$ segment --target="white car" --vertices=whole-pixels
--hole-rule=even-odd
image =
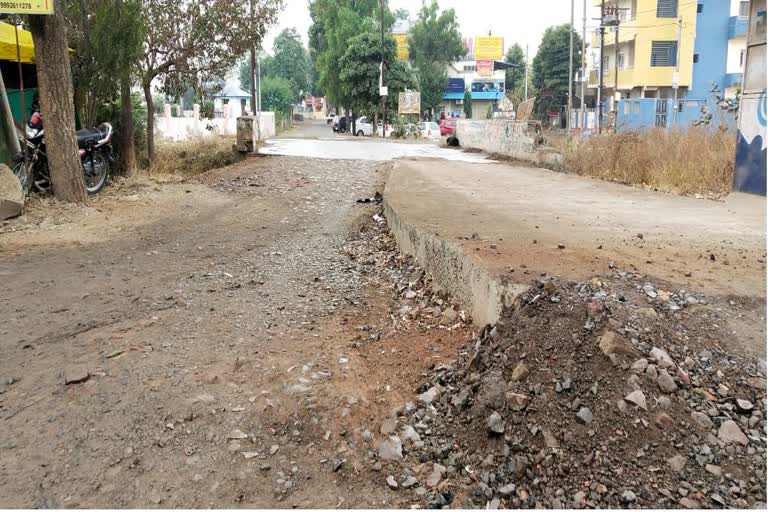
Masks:
[[[358,118],[355,124],[356,134],[358,136],[370,136],[374,135],[374,128],[372,123],[370,119],[365,116]],[[382,124],[378,123],[376,130],[376,135],[380,137],[382,129]],[[392,133],[393,129],[391,125],[388,125],[385,133],[387,137]]]
[[[440,129],[436,122],[419,122],[419,129],[421,137],[429,139],[435,141],[440,141],[441,138]]]

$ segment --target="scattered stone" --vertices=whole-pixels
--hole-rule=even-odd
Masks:
[[[559,442],[556,437],[552,432],[548,430],[544,430],[543,435],[546,447],[551,448],[559,448],[560,446]]]
[[[727,420],[722,423],[718,431],[718,439],[728,444],[737,443],[745,446],[748,445],[749,441],[747,437],[741,430],[736,422],[732,420]]]
[[[592,422],[593,416],[589,408],[583,407],[577,412],[577,420],[584,424],[588,424]]]
[[[647,359],[643,358],[636,360],[631,366],[631,371],[635,373],[643,373],[646,369],[647,368],[649,363]]]
[[[417,442],[421,441],[421,438],[417,431],[413,427],[409,425],[405,425],[401,432],[401,437],[402,441],[406,442],[410,441],[413,442]]]
[[[707,414],[697,411],[691,412],[691,417],[696,426],[703,430],[708,430],[713,427],[713,423]]]
[[[602,352],[606,355],[615,354],[619,355],[630,354],[635,350],[631,343],[623,337],[615,332],[611,331],[607,331],[600,337],[599,346]]]
[[[718,478],[722,476],[722,470],[720,466],[711,464],[707,464],[706,463],[705,468],[706,471],[714,476],[718,477]]]
[[[653,347],[650,352],[650,357],[656,360],[658,366],[663,369],[673,368],[675,364],[669,354],[664,350],[657,347]]]
[[[683,470],[688,460],[683,456],[681,455],[677,455],[667,460],[668,464],[673,471],[678,473]]]
[[[672,393],[677,390],[677,386],[673,379],[666,370],[660,370],[657,380],[657,383],[660,389],[666,393]]]
[[[423,393],[418,396],[418,400],[426,404],[430,404],[440,396],[440,390],[438,386],[433,386]]]
[[[529,373],[528,367],[523,362],[519,362],[514,368],[511,377],[511,382],[517,382],[522,381],[526,379]]]
[[[498,412],[494,412],[487,418],[487,424],[489,431],[498,434],[502,434],[505,429],[505,425],[503,420],[501,416]]]
[[[270,455],[274,455],[279,449],[279,445],[278,445],[274,444],[276,445],[271,445],[269,451]]]
[[[445,467],[439,464],[433,464],[433,470],[427,478],[426,483],[427,488],[434,488],[438,486],[444,475],[446,471]]]
[[[646,399],[644,393],[638,389],[634,391],[625,396],[624,400],[635,405],[644,410],[647,410]]]
[[[514,483],[510,483],[505,485],[498,489],[498,494],[502,497],[508,497],[512,496],[515,492],[516,488],[516,486]]]
[[[235,429],[228,434],[227,438],[234,440],[245,439],[249,436],[248,435],[241,431],[237,429]]]
[[[655,423],[659,428],[663,430],[667,430],[672,427],[674,423],[671,417],[667,414],[663,412],[658,412],[655,417]]]
[[[395,418],[389,417],[384,419],[381,425],[380,430],[381,435],[389,435],[393,433],[397,430],[397,419]]]
[[[682,497],[678,502],[678,504],[687,509],[700,509],[701,505],[696,501],[687,497]]]
[[[397,482],[394,477],[395,476],[389,475],[386,478],[386,482],[389,487],[394,490],[398,489],[399,486]]]
[[[622,493],[621,497],[623,502],[628,503],[632,503],[636,501],[637,497],[635,493],[630,490],[626,490]]]
[[[742,399],[737,399],[736,402],[737,407],[742,411],[747,412],[752,411],[754,407],[752,403],[749,401]]]
[[[418,481],[415,477],[411,476],[409,476],[402,482],[401,487],[404,489],[408,489],[414,487],[418,485]]]
[[[82,366],[68,366],[64,371],[64,380],[66,385],[76,384],[84,382],[90,378],[90,374],[86,367]],[[0,168],[3,168],[2,164],[0,164]]]
[[[515,411],[520,411],[526,408],[530,401],[530,397],[520,394],[511,392],[507,392],[505,395],[507,403],[510,408]]]
[[[395,436],[390,436],[386,439],[382,440],[379,446],[379,458],[383,461],[397,461],[402,460],[403,456],[402,451],[402,443],[399,437]]]

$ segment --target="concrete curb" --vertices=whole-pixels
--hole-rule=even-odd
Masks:
[[[495,275],[483,266],[478,258],[468,253],[459,245],[438,237],[419,227],[410,224],[401,216],[396,207],[388,201],[385,187],[383,204],[385,217],[401,252],[415,257],[421,266],[432,275],[437,285],[457,298],[463,307],[469,311],[475,323],[480,326],[497,323],[504,308],[513,306],[520,295],[529,289],[528,285],[520,283],[511,283],[503,276]]]

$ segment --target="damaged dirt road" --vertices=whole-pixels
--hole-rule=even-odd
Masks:
[[[374,221],[377,204],[357,204],[356,199],[372,197],[387,168],[380,162],[273,156],[257,157],[184,183],[131,182],[108,189],[87,208],[71,208],[38,199],[23,217],[4,224],[0,236],[1,315],[0,404],[0,505],[7,507],[393,507],[395,495],[363,459],[379,435],[380,420],[410,397],[423,372],[437,362],[453,359],[467,332],[457,308],[444,316],[438,307],[420,320],[400,321],[394,297],[411,304],[421,301],[424,277],[397,255],[382,220]],[[401,298],[410,283],[417,292]]]
[[[377,199],[392,163],[366,159],[348,160],[299,157],[304,139],[271,144],[273,155],[258,157],[184,181],[135,180],[112,185],[87,208],[68,207],[36,198],[23,217],[0,225],[0,471],[0,505],[8,507],[326,507],[577,507],[762,507],[765,502],[765,359],[751,351],[739,352],[731,317],[764,309],[765,302],[688,291],[654,276],[612,264],[563,277],[525,269],[530,288],[493,328],[472,324],[460,304],[396,248]],[[403,156],[480,157],[413,144],[398,148]],[[362,156],[367,142],[345,139]],[[388,142],[369,142],[385,155]],[[316,139],[314,149],[322,153],[324,140]]]

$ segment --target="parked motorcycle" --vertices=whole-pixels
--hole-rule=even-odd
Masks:
[[[100,191],[106,183],[111,166],[115,165],[111,144],[113,132],[112,127],[109,123],[103,123],[97,128],[84,128],[76,132],[81,166],[84,175],[86,191],[90,194],[94,194]],[[13,171],[19,179],[25,192],[29,193],[33,188],[42,193],[50,192],[50,176],[45,146],[42,116],[39,112],[34,112],[30,118],[26,128],[27,138],[26,157],[21,153],[14,157],[13,166]]]

